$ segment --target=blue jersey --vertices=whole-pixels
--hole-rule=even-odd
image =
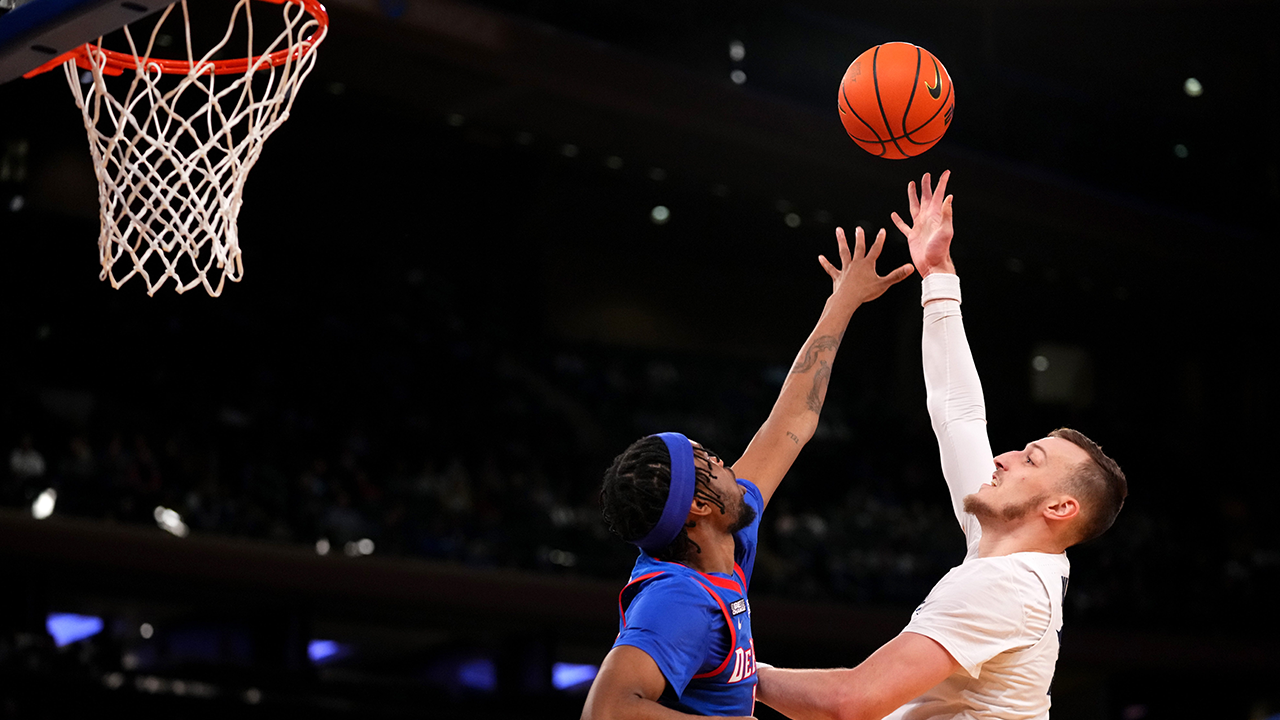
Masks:
[[[758,528],[764,505],[759,489],[748,480],[737,480],[746,490],[744,501],[757,512],[753,524],[735,534],[735,566],[733,574],[702,573],[681,564],[657,560],[641,550],[628,584],[619,596],[620,633],[614,645],[630,645],[645,651],[659,667],[668,683],[659,703],[681,712],[707,716],[752,716],[757,678],[747,593],[756,554]]]

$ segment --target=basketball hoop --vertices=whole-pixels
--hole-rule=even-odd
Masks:
[[[236,223],[246,177],[258,159],[263,142],[288,118],[297,90],[315,65],[316,50],[328,31],[328,16],[319,0],[236,0],[226,34],[200,56],[192,47],[192,26],[186,0],[164,9],[141,53],[128,26],[123,29],[129,50],[123,52],[102,48],[102,39],[80,47],[27,74],[32,76],[62,65],[85,122],[100,189],[100,277],[117,288],[136,274],[142,277],[151,296],[172,277],[178,294],[202,285],[211,296],[219,296],[226,281],[238,282],[244,276]],[[254,52],[253,2],[269,2],[281,6],[284,28],[260,54]],[[186,60],[152,58],[161,31],[178,5],[182,15],[181,37],[186,39]],[[239,59],[213,59],[223,53],[233,36],[247,35],[247,51]],[[92,74],[92,84],[82,89],[80,69]]]

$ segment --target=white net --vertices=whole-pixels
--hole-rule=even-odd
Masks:
[[[73,59],[63,68],[83,115],[99,184],[101,276],[116,288],[137,274],[145,281],[150,296],[172,279],[178,294],[202,285],[211,296],[219,296],[227,280],[238,282],[244,274],[236,225],[245,181],[261,152],[264,141],[288,118],[297,90],[315,65],[316,51],[327,29],[296,0],[280,3],[285,28],[265,48],[255,53],[252,0],[237,0],[226,34],[200,55],[193,50],[191,22],[186,0],[167,7],[156,23],[145,46],[139,47],[126,26],[128,65],[121,76],[113,76],[112,62],[100,44],[86,46],[84,78]],[[152,59],[153,48],[172,44],[175,33],[186,41],[187,57],[181,61]],[[240,52],[245,39],[249,45],[238,63],[216,60],[224,54]]]

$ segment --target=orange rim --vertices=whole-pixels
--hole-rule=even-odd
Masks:
[[[188,75],[198,65],[199,74],[243,74],[249,71],[282,65],[291,60],[296,60],[321,42],[328,28],[329,22],[327,12],[319,0],[261,0],[279,5],[287,2],[300,5],[316,20],[318,26],[310,36],[295,45],[264,56],[192,63],[184,60],[150,58],[146,60],[146,68],[159,70],[163,74]],[[81,69],[91,70],[96,66],[101,66],[103,73],[115,76],[137,69],[140,58],[132,54],[105,49],[91,43],[77,48],[24,75],[29,78],[52,69],[73,58]],[[94,58],[101,58],[97,63]]]

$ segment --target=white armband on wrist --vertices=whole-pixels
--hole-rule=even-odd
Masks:
[[[922,282],[922,306],[934,300],[953,300],[959,303],[961,299],[960,285],[958,275],[949,273],[940,273],[934,272],[925,277]]]

